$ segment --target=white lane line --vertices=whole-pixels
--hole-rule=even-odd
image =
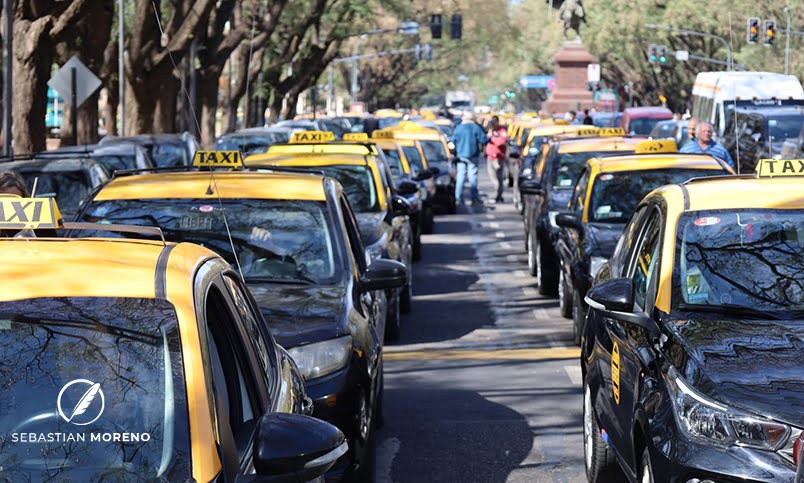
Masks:
[[[515,276],[520,277],[526,277],[527,275],[527,273],[523,270],[516,270],[513,272]]]
[[[535,318],[539,320],[552,320],[551,316],[546,309],[539,307],[541,308],[536,308],[531,310]]]
[[[510,254],[512,255],[506,255],[506,260],[510,262],[515,262],[519,260],[519,255]]]
[[[492,222],[488,223],[489,227],[493,229],[498,229],[500,228],[500,224],[496,222]]]
[[[532,287],[523,287],[523,292],[525,296],[530,297],[536,297],[539,295],[538,294],[537,290]]]
[[[393,483],[391,472],[393,461],[401,446],[401,442],[398,438],[392,437],[379,444],[376,449],[376,465],[375,470],[376,483]]]
[[[493,219],[495,218],[493,214],[487,214],[485,215],[486,219]]]
[[[509,250],[507,249],[512,249],[512,244],[506,241],[504,241],[499,243],[499,246],[504,249]]]
[[[498,238],[504,238],[506,236],[505,232],[499,231],[498,230],[495,234],[495,237]]]
[[[565,370],[572,384],[579,386],[582,384],[582,375],[581,368],[577,365],[570,365],[564,366],[564,370]]]

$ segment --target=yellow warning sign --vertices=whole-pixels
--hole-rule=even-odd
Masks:
[[[333,132],[326,131],[302,131],[298,132],[295,132],[291,138],[290,143],[322,143],[334,140],[335,138]]]
[[[756,167],[756,171],[760,178],[767,178],[787,176],[804,176],[804,160],[799,159],[787,160],[760,159]]]
[[[63,226],[63,220],[54,198],[23,198],[15,196],[0,196],[0,229],[14,230],[48,228],[59,228]]]
[[[198,167],[219,167],[224,168],[239,167],[243,166],[242,158],[239,151],[203,150],[197,150],[193,158],[193,166]]]
[[[611,360],[611,375],[613,395],[617,405],[620,401],[620,354],[617,342],[615,341],[613,345]]]

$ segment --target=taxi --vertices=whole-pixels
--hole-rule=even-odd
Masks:
[[[373,455],[373,430],[381,419],[382,381],[382,344],[385,316],[374,311],[369,292],[376,290],[397,289],[407,283],[404,266],[389,260],[376,260],[367,266],[356,222],[342,187],[334,179],[312,174],[199,171],[194,172],[141,174],[116,178],[89,200],[79,219],[92,227],[107,223],[121,223],[159,227],[170,241],[189,241],[215,250],[242,274],[269,329],[280,344],[289,351],[306,379],[305,388],[314,402],[316,415],[343,430],[352,449],[333,471],[342,474],[365,472]]]
[[[342,433],[332,425],[302,414],[310,407],[297,366],[275,342],[241,276],[222,257],[199,245],[154,240],[35,238],[42,230],[81,229],[81,224],[64,224],[54,199],[0,196],[0,267],[0,376],[3,382],[0,460],[4,480],[96,481],[142,479],[161,481],[241,481],[254,473],[265,478],[311,480],[321,476],[348,449]],[[90,225],[93,229],[137,231],[159,237],[159,229]]]
[[[586,296],[589,310],[582,337],[580,362],[584,381],[583,425],[586,472],[590,482],[616,481],[611,475],[619,471],[632,481],[722,482],[726,481],[769,482],[792,481],[796,473],[792,450],[804,426],[804,387],[801,376],[801,359],[804,324],[804,160],[762,160],[757,167],[758,176],[729,176],[695,179],[657,189],[640,202],[609,261]]]
[[[412,140],[421,150],[426,164],[434,173],[434,180],[436,191],[433,203],[434,209],[439,213],[456,213],[455,192],[455,180],[456,172],[451,159],[449,146],[446,138],[439,130],[425,128],[413,122],[401,122],[399,125],[373,132],[373,137],[393,139],[398,141],[405,140]]]
[[[679,154],[673,141],[661,142],[663,154],[653,150],[654,154],[616,155],[589,159],[579,177],[567,208],[556,216],[555,221],[560,228],[555,246],[559,267],[558,295],[561,315],[566,318],[572,318],[575,342],[579,343],[586,312],[583,300],[596,275],[610,257],[626,223],[630,218],[640,200],[651,191],[666,184],[679,183],[691,178],[734,174],[732,170],[716,158],[707,155]],[[636,151],[643,152],[645,145],[657,145],[655,141],[644,141],[636,145]]]
[[[581,171],[590,158],[611,154],[622,154],[633,153],[639,140],[619,136],[607,137],[599,136],[599,128],[587,128],[569,132],[567,136],[588,135],[592,137],[580,138],[569,137],[557,139],[546,145],[544,153],[525,180],[518,187],[523,196],[524,207],[523,218],[529,273],[537,278],[539,293],[543,295],[556,295],[558,291],[559,268],[554,247],[558,234],[558,227],[555,222],[555,218],[558,213],[565,210]]]
[[[347,142],[330,142],[326,133],[296,133],[289,144],[271,146],[267,153],[246,157],[245,164],[248,169],[292,168],[319,172],[336,179],[340,182],[355,214],[363,243],[370,261],[382,258],[399,261],[412,273],[412,232],[409,220],[409,205],[403,197],[395,195],[390,170],[376,146],[371,143]],[[404,287],[386,290],[387,318],[385,336],[390,340],[398,339],[401,329],[401,314],[410,311],[412,302],[412,276]]]

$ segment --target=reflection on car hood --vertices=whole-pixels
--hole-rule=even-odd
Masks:
[[[257,284],[251,283],[249,287],[272,333],[281,346],[288,348],[312,342],[327,340],[348,333],[346,318],[346,288],[342,285],[316,286],[272,284]]]
[[[384,230],[383,224],[385,216],[384,212],[378,213],[355,213],[356,219],[360,233],[361,238],[365,246],[373,244],[381,237]]]
[[[626,224],[618,223],[589,223],[588,228],[588,232],[593,241],[592,248],[592,255],[599,256],[609,259],[612,255],[620,236]]]
[[[718,319],[714,318],[705,320],[688,320],[676,325],[674,330],[683,338],[690,359],[688,368],[679,368],[697,389],[724,403],[789,423],[800,428],[804,427],[804,379],[802,375],[802,355],[804,351],[804,324],[800,321],[781,321]]]

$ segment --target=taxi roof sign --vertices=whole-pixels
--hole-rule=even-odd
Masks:
[[[370,140],[367,133],[346,133],[342,136],[344,141],[356,141],[361,142]]]
[[[600,129],[596,127],[587,127],[585,128],[581,128],[576,131],[576,135],[579,136],[594,136],[599,134]]]
[[[0,199],[0,230],[22,230],[27,229],[60,228],[64,227],[64,222],[54,198],[26,198],[10,195],[2,195]]]
[[[793,176],[800,176],[804,177],[804,159],[785,160],[765,159],[760,159],[756,167],[756,171],[759,178],[767,178]]]
[[[599,137],[612,137],[625,136],[626,132],[624,128],[619,127],[615,128],[611,127],[601,128],[599,132]]]
[[[555,120],[554,124],[557,125],[570,125],[570,123],[568,120],[562,119],[558,119],[560,120]]]
[[[673,140],[662,139],[664,140],[647,140],[639,142],[635,147],[635,154],[648,154],[671,153],[678,153],[677,143]]]
[[[223,151],[225,150],[197,150],[193,158],[193,167],[225,168],[242,167],[243,163],[242,157],[240,152],[235,150]]]
[[[298,132],[293,133],[289,143],[300,144],[322,143],[334,140],[335,138],[334,133],[329,131],[298,131]]]
[[[372,135],[374,138],[379,139],[394,139],[394,132],[391,130],[387,130],[383,129],[381,130],[375,130]]]

